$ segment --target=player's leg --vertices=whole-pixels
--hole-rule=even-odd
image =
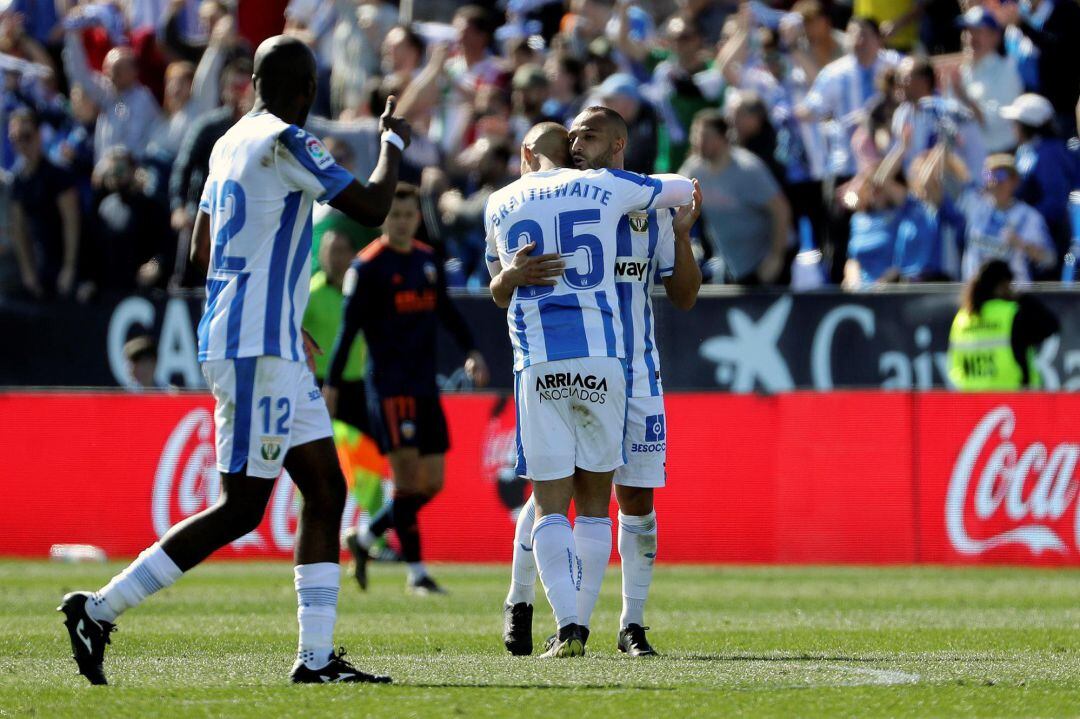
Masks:
[[[615,491],[619,506],[619,524],[618,545],[622,569],[622,595],[623,599],[618,646],[620,650],[634,656],[644,656],[656,654],[645,636],[644,611],[652,581],[657,547],[657,526],[653,500],[654,489],[616,485]]]
[[[535,524],[536,512],[534,499],[530,496],[519,510],[516,522],[512,560],[510,589],[504,604],[504,645],[511,654],[518,656],[531,654],[533,646],[532,637],[532,621],[537,569],[532,547],[532,531]]]
[[[427,577],[427,572],[421,561],[421,542],[418,523],[418,513],[430,498],[425,492],[424,469],[424,462],[417,447],[404,447],[390,453],[389,459],[394,479],[394,490],[392,515],[394,528],[397,534],[401,549],[402,558],[408,565],[407,588],[411,589],[419,585],[423,579]]]
[[[381,535],[386,531],[379,523],[384,522],[388,527],[392,520],[389,508],[383,513],[384,501],[382,486],[385,463],[379,446],[372,434],[366,383],[362,381],[343,381],[340,388],[337,411],[334,423],[335,439],[346,480],[359,507],[366,511],[356,513],[356,525],[348,528],[344,535],[344,543],[354,558],[349,570],[364,591],[367,583],[366,567],[370,552],[377,552],[381,539],[366,532],[374,524]],[[367,551],[361,548],[360,537],[370,538]],[[361,525],[361,518],[366,513],[367,521]]]
[[[395,515],[395,529],[398,533],[401,542],[403,559],[407,562],[409,570],[407,590],[420,595],[433,594],[444,594],[445,590],[433,580],[422,560],[422,543],[418,512],[437,496],[444,484],[444,454],[439,454],[421,454],[419,458],[419,469],[416,486],[410,494],[414,499],[401,506],[408,511],[401,511],[401,516]],[[406,553],[406,541],[402,536],[403,531],[408,537],[409,546]]]
[[[555,616],[557,629],[555,637],[544,657],[580,656],[584,654],[584,643],[577,617],[578,571],[577,553],[572,529],[567,515],[574,490],[574,477],[568,477],[545,480],[535,479],[534,494],[537,510],[537,519],[533,533],[533,547],[540,580]]]
[[[577,619],[577,582],[574,537],[567,515],[573,494],[574,436],[570,405],[562,392],[546,390],[547,382],[535,382],[542,375],[559,375],[565,370],[566,361],[559,361],[530,366],[518,372],[515,378],[515,398],[518,438],[518,475],[532,478],[537,517],[532,534],[532,546],[540,580],[555,616],[557,627],[556,639],[545,656],[580,656],[585,652]]]
[[[574,416],[576,437],[575,508],[577,517],[574,528],[575,544],[581,566],[580,590],[578,596],[578,621],[587,631],[612,550],[612,529],[610,515],[611,487],[615,470],[624,464],[624,432],[627,410],[625,391],[625,369],[622,362],[613,358],[584,358],[576,361],[575,372],[586,378],[585,384],[595,389],[577,393]]]
[[[580,584],[577,600],[578,623],[586,630],[585,635],[587,640],[592,613],[598,598],[612,549],[612,524],[609,515],[613,471],[595,472],[577,468],[574,479],[574,502],[576,514],[573,533],[580,570]]]
[[[298,603],[299,637],[297,659],[290,674],[292,681],[301,683],[390,681],[388,677],[378,677],[359,671],[333,652],[333,636],[340,582],[340,529],[346,494],[346,485],[337,456],[329,415],[318,391],[312,393],[308,390],[316,385],[306,365],[291,363],[298,373],[290,434],[291,443],[284,460],[285,467],[303,497],[296,535],[294,581]]]
[[[532,548],[532,533],[536,520],[536,510],[535,501],[531,495],[519,510],[515,526],[514,545],[510,587],[506,600],[507,605],[521,603],[532,604],[535,597],[535,585],[537,570]]]
[[[615,492],[619,507],[619,523],[618,544],[622,570],[622,608],[617,648],[631,656],[648,656],[656,653],[648,641],[644,624],[644,609],[651,585],[657,548],[657,525],[653,502],[655,489],[663,487],[666,480],[666,422],[662,396],[632,397],[628,402],[625,442],[628,463],[617,470],[615,476]]]
[[[390,460],[391,473],[395,488],[394,495],[372,516],[366,529],[348,537],[347,544],[355,562],[354,573],[362,588],[366,589],[367,581],[366,569],[372,548],[388,530],[395,527],[395,504],[402,475],[408,482],[417,470],[411,467],[395,468],[392,454],[404,449],[415,449],[417,445],[417,431],[415,415],[416,399],[408,396],[380,397],[373,386],[368,386],[367,391],[370,426],[373,436],[378,444],[380,452]]]
[[[256,386],[257,357],[245,359],[205,363],[204,373],[217,402],[215,415],[218,467],[221,478],[221,494],[214,505],[172,527],[159,542],[152,545],[97,592],[74,592],[66,595],[58,609],[64,613],[75,659],[82,674],[95,684],[106,684],[102,666],[105,646],[118,616],[168,586],[215,551],[255,529],[259,525],[272,492],[274,479],[280,471],[281,462],[256,465],[250,461],[253,435],[252,419],[256,410],[256,396],[262,388]]]
[[[421,509],[434,499],[443,488],[445,475],[445,454],[449,448],[449,436],[444,412],[438,396],[415,397],[415,423],[416,445],[418,452],[418,468],[407,487],[402,484],[402,489],[408,491],[407,501],[400,503],[400,509],[395,509],[395,529],[398,533],[402,548],[403,559],[409,564],[408,590],[419,595],[446,593],[431,577],[422,561],[420,524],[418,515]]]

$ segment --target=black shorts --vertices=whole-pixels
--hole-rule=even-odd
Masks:
[[[366,435],[372,435],[369,416],[366,383],[361,379],[360,381],[343,381],[338,392],[337,419],[350,425]]]
[[[341,381],[338,388],[338,395],[337,410],[335,418],[355,428],[365,435],[371,436],[366,385],[365,381]]]
[[[418,449],[420,455],[445,454],[449,448],[448,428],[439,395],[419,396],[379,396],[369,388],[370,423],[372,434],[384,455],[398,449],[413,447]]]

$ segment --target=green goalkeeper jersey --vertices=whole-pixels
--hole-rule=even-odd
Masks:
[[[303,327],[323,350],[323,354],[315,356],[316,376],[321,380],[325,378],[330,355],[342,320],[343,296],[341,291],[328,283],[324,272],[318,271],[311,278],[309,302],[303,318]],[[357,381],[363,379],[366,371],[367,347],[361,332],[356,337],[350,350],[345,369],[342,376],[345,381]]]

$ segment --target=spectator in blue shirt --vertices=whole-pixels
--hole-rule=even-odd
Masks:
[[[1071,238],[1068,214],[1068,196],[1073,187],[1073,160],[1069,154],[1066,143],[1057,130],[1054,108],[1047,99],[1039,95],[1029,93],[1020,96],[1011,104],[1001,109],[1001,116],[1014,121],[1019,142],[1015,157],[1016,169],[1021,179],[1016,198],[1033,207],[1043,216],[1060,259],[1065,253]]]
[[[915,282],[948,280],[959,276],[959,248],[964,239],[965,225],[964,216],[944,190],[945,164],[952,178],[962,182],[970,181],[964,162],[955,154],[946,154],[945,146],[940,144],[913,162],[909,172],[911,191],[899,211],[896,229],[893,275],[900,281]]]
[[[868,182],[861,186],[856,211],[850,219],[850,235],[844,272],[843,286],[847,289],[858,289],[883,279],[893,267],[896,250],[896,229],[900,214],[900,208],[906,201],[907,190],[898,182],[888,180],[882,185]]]

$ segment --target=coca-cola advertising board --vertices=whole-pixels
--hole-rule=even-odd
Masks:
[[[1080,565],[1080,507],[1076,468],[1080,453],[1075,418],[1080,415],[1080,397],[1062,394],[975,395],[867,391],[822,393],[798,392],[769,396],[679,392],[666,397],[668,486],[656,494],[662,562],[808,563],[1000,563],[1054,565]],[[100,546],[112,557],[134,556],[178,521],[214,503],[220,491],[214,460],[212,400],[200,394],[0,393],[0,450],[4,459],[4,501],[0,503],[0,556],[46,556],[54,543],[82,543]],[[425,556],[436,561],[509,561],[515,512],[527,495],[527,485],[513,476],[514,406],[508,397],[492,394],[456,394],[443,397],[454,446],[447,458],[446,490],[421,513]],[[278,481],[261,527],[218,553],[217,558],[284,558],[291,555],[298,497],[285,474]],[[360,508],[350,499],[342,524],[353,523]]]

